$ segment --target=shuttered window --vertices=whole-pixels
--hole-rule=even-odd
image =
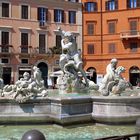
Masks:
[[[55,22],[64,23],[64,10],[58,9],[54,9],[54,20]]]
[[[118,8],[118,0],[108,0],[107,2],[106,0],[105,7],[106,5],[106,10],[109,11],[117,10]]]
[[[87,54],[94,54],[94,44],[88,44],[87,47]]]
[[[46,22],[48,19],[48,9],[43,7],[38,7],[37,14],[37,19],[41,22]]]
[[[9,17],[9,4],[7,3],[2,3],[2,17]]]
[[[69,23],[74,24],[76,23],[76,11],[69,11]]]
[[[97,11],[97,3],[95,2],[87,2],[83,5],[85,5],[85,11],[88,12],[93,12]]]
[[[1,34],[1,44],[4,45],[8,45],[9,43],[9,32],[6,32],[2,31]]]
[[[116,51],[116,47],[115,43],[111,43],[107,46],[109,47],[108,50],[109,53],[115,53]]]
[[[92,23],[87,23],[87,34],[89,35],[93,35],[94,33],[94,23],[90,22]]]
[[[116,32],[116,28],[115,30],[116,26],[115,28],[116,24],[116,21],[111,21],[113,22],[108,22],[108,33],[113,34]]]
[[[28,19],[28,6],[26,5],[22,5],[21,8],[21,18],[24,19]]]
[[[140,0],[127,0],[127,8],[135,8],[140,7]]]
[[[46,43],[46,38],[45,34],[39,34],[39,53],[43,54],[47,51],[45,49]]]
[[[137,20],[133,20],[131,21],[130,22],[130,27],[131,35],[136,35],[137,33]]]

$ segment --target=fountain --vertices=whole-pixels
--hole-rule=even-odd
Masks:
[[[61,73],[58,78],[57,81],[58,90],[49,90],[45,88],[44,83],[41,77],[41,73],[39,69],[35,66],[33,68],[33,76],[30,77],[29,73],[25,72],[22,78],[13,85],[9,85],[3,86],[2,77],[0,80],[0,90],[1,95],[0,102],[0,123],[4,124],[11,123],[55,123],[63,125],[63,126],[67,124],[91,122],[98,123],[114,124],[135,123],[136,119],[140,117],[140,97],[134,95],[139,95],[139,89],[133,89],[130,83],[123,78],[121,74],[125,71],[125,68],[121,66],[117,67],[117,59],[112,59],[110,63],[107,67],[107,72],[102,81],[100,87],[92,81],[88,80],[85,72],[82,67],[81,55],[77,48],[74,38],[71,32],[66,32],[61,30],[61,28],[58,28],[58,31],[62,34],[63,38],[61,42],[62,44],[62,53],[60,56],[60,63]]]

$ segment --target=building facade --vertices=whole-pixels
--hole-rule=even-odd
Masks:
[[[92,71],[91,77],[94,81],[98,83],[106,72],[106,67],[112,58],[117,58],[119,63],[118,62],[118,66],[121,65],[125,67],[126,71],[123,76],[128,80],[135,86],[137,78],[140,78],[140,14],[139,16],[140,10],[140,0],[82,0],[83,4],[83,55],[85,70]]]
[[[1,0],[0,3],[0,62],[2,63],[4,84],[8,84],[13,83],[19,79],[23,74],[26,71],[32,74],[32,68],[34,65],[40,68],[42,75],[43,79],[47,82],[47,77],[49,72],[55,71],[59,69],[59,56],[61,52],[61,37],[57,29],[59,26],[64,30],[68,31],[72,31],[75,36],[79,50],[82,45],[82,5],[80,1],[76,0],[29,0]]]

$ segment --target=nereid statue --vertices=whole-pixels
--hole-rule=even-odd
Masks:
[[[10,96],[16,100],[16,101],[20,102],[24,102],[29,99],[31,98],[29,97],[35,97],[40,96],[42,97],[47,96],[47,91],[44,85],[44,82],[41,76],[41,72],[35,65],[33,68],[33,77],[30,77],[30,74],[27,72],[26,71],[23,75],[23,78],[19,78],[21,79],[19,80],[14,84],[16,85],[8,85],[4,86],[2,96],[8,96],[8,97]]]
[[[123,78],[121,74],[124,72],[125,72],[125,68],[122,66],[117,67],[118,60],[114,58],[114,59],[111,60],[110,64],[107,65],[106,69],[106,73],[103,79],[99,88],[99,92],[100,91],[102,95],[106,96],[111,95],[119,95],[128,87],[130,87],[132,90],[132,85],[127,81]]]

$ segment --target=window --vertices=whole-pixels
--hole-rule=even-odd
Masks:
[[[56,35],[56,47],[59,48],[61,47],[61,41],[62,37],[60,35]]]
[[[115,28],[116,24],[116,21],[110,21],[112,22],[108,22],[108,33],[110,34],[114,34],[116,31],[116,26]]]
[[[40,26],[44,26],[47,21],[48,21],[48,9],[43,7],[38,7],[38,21],[40,22]]]
[[[93,35],[94,33],[94,23],[90,22],[91,23],[87,23],[87,34],[89,35]]]
[[[54,21],[56,22],[63,23],[64,21],[64,11],[59,9],[55,9],[54,12]]]
[[[1,52],[9,52],[9,45],[8,47],[9,43],[9,32],[6,32],[2,31],[1,34],[1,41],[2,47],[1,48]]]
[[[21,33],[21,53],[28,53],[28,33]]]
[[[2,34],[1,37],[1,44],[4,45],[8,45],[9,43],[9,32],[6,32],[2,31],[1,34]]]
[[[113,10],[117,10],[118,8],[118,0],[108,0],[110,1],[106,1],[105,5],[106,3],[106,10],[112,11]]]
[[[94,45],[92,44],[88,44],[87,49],[87,54],[94,54]]]
[[[137,52],[138,47],[138,43],[136,42],[132,42],[134,43],[130,43],[130,51],[133,52]]]
[[[21,18],[24,19],[28,19],[28,6],[26,5],[22,5],[21,8]]]
[[[2,58],[1,61],[1,63],[9,63],[9,59],[7,58]]]
[[[46,38],[45,34],[39,34],[39,53],[43,54],[44,53],[46,52],[45,48],[46,44],[46,39],[44,38]]]
[[[111,53],[115,53],[116,52],[116,48],[115,43],[110,43],[109,46],[108,52]]]
[[[85,5],[85,11],[88,12],[92,12],[97,11],[97,3],[95,2],[86,2]]]
[[[76,22],[76,11],[69,11],[69,23],[75,24]]]
[[[21,63],[24,64],[28,64],[28,59],[21,59]]]
[[[127,0],[127,8],[135,8],[140,7],[140,0]]]
[[[137,33],[137,20],[132,20],[128,23],[130,23],[130,34],[132,35],[136,35]]]
[[[2,3],[2,17],[9,17],[9,4],[7,3]]]

